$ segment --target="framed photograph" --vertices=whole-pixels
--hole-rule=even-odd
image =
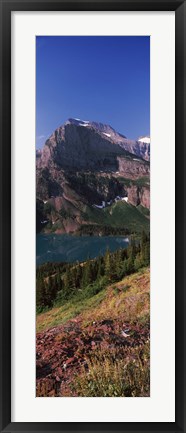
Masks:
[[[84,1],[1,1],[1,91],[1,203],[1,356],[1,432],[78,431],[128,431],[185,432],[185,380],[184,257],[185,233],[184,229],[185,187],[184,169],[185,159],[184,145],[185,73],[185,1]]]

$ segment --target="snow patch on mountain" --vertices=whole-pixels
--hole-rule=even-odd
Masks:
[[[108,137],[111,137],[111,134],[105,133],[103,132],[104,135]]]
[[[77,124],[79,124],[79,126],[86,125],[88,125],[90,122],[88,120],[84,120],[77,118],[72,118],[68,120],[70,123],[74,123],[73,122]]]
[[[138,142],[149,144],[150,144],[150,137],[146,136],[142,137],[141,136],[138,140]]]

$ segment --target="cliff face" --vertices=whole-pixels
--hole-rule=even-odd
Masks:
[[[147,136],[143,138],[136,141],[126,139],[121,142],[120,146],[124,149],[140,158],[141,158],[147,161],[150,161],[150,140]]]
[[[109,125],[97,122],[83,121],[79,119],[69,119],[65,124],[73,124],[77,126],[83,126],[87,129],[92,129],[103,137],[115,144],[118,144],[120,147],[128,152],[133,154],[145,160],[150,161],[150,137],[148,136],[139,137],[137,140],[133,140],[129,139],[125,136],[123,134],[119,133],[113,128]]]
[[[126,139],[109,126],[94,122],[82,121],[71,119],[58,128],[54,132],[46,142],[42,150],[36,153],[36,177],[37,197],[39,205],[39,213],[38,222],[40,219],[39,230],[44,229],[50,231],[73,232],[79,229],[83,224],[90,224],[109,223],[104,216],[104,212],[100,213],[100,221],[97,213],[99,209],[112,205],[118,201],[124,200],[135,206],[141,205],[150,208],[150,196],[148,182],[150,170],[149,162],[127,151],[119,142]]]
[[[51,168],[56,165],[64,169],[81,170],[88,169],[96,171],[100,171],[101,169],[108,170],[112,170],[116,171],[118,168],[118,161],[117,159],[118,155],[126,156],[127,152],[118,145],[111,142],[105,137],[97,133],[94,129],[72,124],[67,124],[54,132],[51,137],[47,140],[37,164],[38,168],[50,167]]]
[[[74,119],[69,119],[65,124],[56,129],[46,142],[42,151],[37,153],[37,167],[47,167],[56,164],[65,169],[73,168],[78,170],[82,169],[101,170],[99,169],[116,170],[122,168],[123,164],[123,158],[127,158],[132,161],[132,166],[138,165],[141,159],[141,166],[145,164],[145,160],[149,160],[150,156],[150,143],[144,143],[141,141],[128,140],[122,135],[118,133],[108,125],[94,122],[85,122]],[[133,155],[138,156],[139,160],[136,160]],[[121,155],[121,160],[117,158]]]
[[[135,206],[141,205],[149,209],[150,209],[150,188],[146,186],[142,186],[142,187],[134,185],[133,185],[128,188],[127,187],[128,197],[128,202]]]
[[[150,174],[150,168],[149,163],[147,163],[142,160],[140,160],[136,158],[129,159],[121,157],[117,157],[118,163],[118,170],[121,175],[125,175],[126,178],[130,178],[133,179],[138,178],[144,176],[149,176]]]
[[[141,196],[141,200],[140,200],[142,205],[147,208],[150,209],[150,188],[147,188],[143,187],[142,189]]]

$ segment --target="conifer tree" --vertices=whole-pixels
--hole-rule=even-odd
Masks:
[[[82,267],[78,262],[76,273],[76,284],[78,288],[81,286],[82,274]]]
[[[97,262],[97,269],[96,280],[99,280],[104,274],[104,268],[103,264],[102,259],[101,257],[98,257]]]
[[[76,279],[77,272],[76,267],[75,265],[72,269],[71,267],[71,286],[73,291],[75,291],[77,287],[77,277]]]
[[[104,271],[106,272],[104,272],[107,277],[109,278],[110,274],[111,266],[111,258],[110,251],[108,248],[105,254],[104,261]]]
[[[121,274],[123,262],[122,257],[122,252],[121,247],[116,253],[116,262],[115,266],[116,272],[117,277],[119,278]]]
[[[43,278],[41,278],[37,280],[36,297],[36,303],[38,307],[44,308],[46,305],[46,289],[45,284]]]
[[[64,295],[67,299],[70,292],[71,281],[70,274],[70,268],[71,267],[67,266],[66,271],[63,278],[64,290]]]
[[[149,264],[150,260],[150,238],[143,230],[142,234],[141,249],[141,255],[143,264],[147,266]]]
[[[92,283],[92,267],[91,262],[89,259],[88,261],[83,267],[83,286],[85,287]]]

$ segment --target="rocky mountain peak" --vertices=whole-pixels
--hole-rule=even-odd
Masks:
[[[87,120],[83,120],[79,118],[69,118],[64,125],[75,125],[78,127],[82,127],[88,130],[92,130],[98,134],[103,138],[107,139],[110,142],[119,146],[123,149],[145,160],[150,161],[150,136],[142,136],[135,140],[128,139],[126,136],[118,132],[110,125],[99,122]]]
[[[109,125],[97,122],[75,118],[70,118],[64,124],[57,128],[47,140],[42,150],[36,152],[37,201],[37,212],[38,230],[42,230],[46,225],[46,230],[52,230],[64,232],[72,232],[80,230],[82,226],[92,225],[95,234],[95,223],[98,228],[98,234],[100,229],[100,222],[99,217],[103,218],[101,227],[102,233],[106,233],[102,227],[108,224],[116,224],[112,220],[112,211],[117,207],[119,214],[119,221],[121,221],[120,214],[120,206],[124,212],[123,217],[125,222],[125,212],[133,212],[129,206],[143,206],[148,209],[150,205],[149,174],[150,170],[149,162],[144,160],[150,158],[150,143],[146,142],[130,140],[120,134]],[[137,219],[143,220],[144,226],[148,225],[148,219],[137,211]],[[106,209],[106,213],[98,214],[104,208]],[[122,225],[123,221],[117,223]]]
[[[101,134],[106,134],[104,135],[108,138],[117,139],[117,141],[122,138],[126,138],[125,136],[116,132],[114,128],[107,124],[106,124],[99,122],[87,120],[83,120],[78,118],[69,118],[65,123],[65,125],[72,124],[78,126],[80,126],[93,129],[97,132]]]
[[[140,159],[150,161],[150,137],[143,136],[137,141],[128,139],[123,135],[119,133],[109,125],[93,121],[78,119],[80,118],[69,118],[66,122],[55,130],[46,142],[40,154],[37,154],[37,167],[44,167],[56,164],[62,168],[83,169],[85,168],[93,170],[118,170],[118,157],[125,158],[134,159],[134,155]]]

